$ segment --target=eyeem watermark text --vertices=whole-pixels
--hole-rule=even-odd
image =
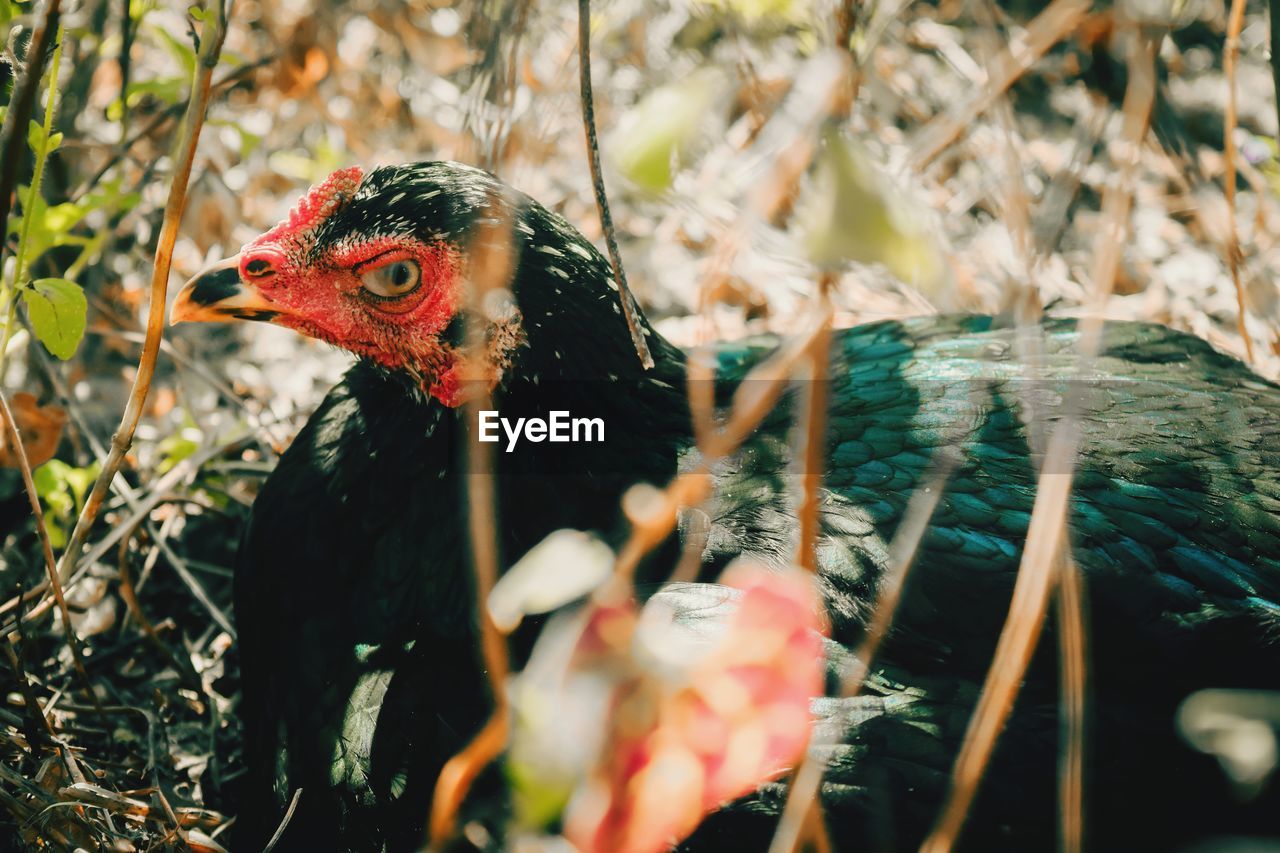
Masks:
[[[511,453],[521,438],[536,443],[545,441],[563,443],[591,443],[604,441],[604,422],[602,418],[573,418],[568,411],[560,410],[551,411],[548,418],[518,418],[513,422],[493,410],[481,410],[478,419],[478,439],[482,442],[496,443],[501,440],[500,429],[507,439],[505,452]]]

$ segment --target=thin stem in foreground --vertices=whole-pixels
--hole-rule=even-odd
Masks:
[[[496,513],[497,502],[492,445],[471,434],[467,441],[467,490],[469,533],[475,589],[474,597],[483,663],[494,699],[494,711],[486,723],[461,752],[452,757],[441,770],[434,792],[429,828],[432,847],[443,847],[454,833],[457,814],[476,776],[506,748],[510,706],[506,691],[509,663],[505,637],[494,623],[487,602],[500,570]],[[479,412],[492,408],[491,369],[486,346],[485,295],[508,286],[514,273],[510,208],[496,198],[490,200],[490,210],[473,241],[470,310],[467,315],[466,395],[464,405],[469,425],[479,423]]]
[[[29,460],[15,419],[5,394],[0,390],[0,415],[14,455],[18,462],[24,485],[36,524],[52,592],[63,621],[63,626],[76,671],[91,702],[97,707],[98,700],[85,666],[58,574],[51,544]]]
[[[840,694],[844,698],[856,697],[860,692],[874,660],[896,614],[902,591],[920,542],[937,507],[957,460],[954,455],[948,454],[937,459],[935,472],[925,486],[913,492],[890,546],[890,561],[879,599],[854,658],[856,665],[843,675]],[[827,768],[825,762],[815,757],[813,747],[823,744],[811,742],[794,773],[780,820],[769,848],[769,853],[793,853],[806,831],[811,832],[822,778]]]
[[[43,71],[50,32],[62,33],[58,18],[59,0],[49,0],[28,47],[26,72],[18,83],[1,132],[0,151],[4,157],[0,164],[0,222],[6,233],[16,187],[22,147],[27,138],[27,123],[33,109]],[[0,386],[3,385],[8,347],[16,323],[18,288],[26,261],[25,253],[33,217],[24,213],[23,222],[12,280],[0,283],[0,306],[4,312],[4,324],[0,339]],[[54,52],[54,70],[49,88],[49,97],[44,124],[45,142],[38,153],[25,210],[30,211],[38,194],[57,91],[57,64],[61,51],[60,43]],[[0,238],[0,268],[2,268],[7,241]]]
[[[925,853],[945,853],[954,847],[976,796],[992,753],[1010,713],[1040,635],[1058,564],[1067,546],[1065,535],[1070,494],[1080,445],[1080,428],[1074,392],[1064,402],[1066,413],[1049,438],[1009,612],[952,775],[951,786],[937,822],[920,849]],[[1141,146],[1148,129],[1155,92],[1155,58],[1160,34],[1150,30],[1140,30],[1129,63],[1129,79],[1123,105],[1124,118],[1119,158],[1119,180],[1109,184],[1104,196],[1092,278],[1091,311],[1080,321],[1079,374],[1086,375],[1102,348],[1103,307],[1112,292],[1132,200],[1132,185]]]
[[[1224,188],[1227,207],[1227,256],[1237,301],[1237,330],[1244,343],[1247,363],[1253,364],[1255,359],[1252,341],[1246,326],[1247,312],[1245,294],[1240,270],[1241,254],[1235,209],[1236,189],[1236,162],[1234,138],[1238,116],[1236,78],[1239,50],[1239,41],[1246,5],[1245,0],[1232,0],[1224,51],[1223,63],[1228,89],[1228,98],[1224,118]]]
[[[21,150],[27,139],[27,127],[43,72],[44,58],[48,51],[49,40],[58,27],[60,0],[46,0],[45,7],[40,15],[28,48],[26,70],[16,84],[0,133],[0,223],[7,223],[17,184],[19,168],[22,162]],[[4,261],[5,241],[0,240],[0,262]]]
[[[580,87],[584,128],[596,204],[599,213],[621,306],[636,353],[645,369],[651,369],[654,364],[626,278],[621,259],[603,180],[595,120],[590,65],[590,15],[589,0],[578,0]]]
[[[164,326],[168,279],[174,246],[184,207],[196,149],[210,96],[212,72],[218,61],[227,26],[225,0],[217,0],[204,28],[193,83],[193,93],[180,128],[173,159],[176,166],[164,212],[155,255],[145,340],[133,386],[119,427],[112,439],[108,457],[77,520],[58,568],[60,579],[65,582],[73,573],[93,524],[100,510],[111,482],[122,464],[142,415],[154,373]]]

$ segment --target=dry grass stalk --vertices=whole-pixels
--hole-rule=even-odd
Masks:
[[[154,260],[146,336],[135,379],[119,427],[113,436],[108,456],[80,513],[58,568],[59,578],[65,583],[72,575],[110,485],[132,443],[134,433],[141,418],[154,373],[165,321],[167,288],[173,250],[182,217],[196,149],[210,96],[212,72],[218,61],[227,26],[225,0],[216,0],[203,28],[193,84],[193,92],[179,130],[174,159],[176,166],[165,208]]]
[[[1253,364],[1255,360],[1252,340],[1247,329],[1246,320],[1247,312],[1244,287],[1240,273],[1241,255],[1235,210],[1236,188],[1236,148],[1234,139],[1238,113],[1236,80],[1239,50],[1239,39],[1243,24],[1246,0],[1232,0],[1224,49],[1223,64],[1228,87],[1228,98],[1224,116],[1224,130],[1223,151],[1225,170],[1224,185],[1227,207],[1227,258],[1237,299],[1237,330],[1244,343],[1247,363]]]
[[[976,117],[987,110],[1011,85],[1050,49],[1075,29],[1090,8],[1090,0],[1054,0],[1027,27],[1024,39],[1016,46],[1012,45],[998,56],[991,66],[986,87],[976,96],[953,113],[943,113],[931,121],[917,136],[909,161],[911,171],[922,172],[940,153],[957,140]]]
[[[580,91],[584,130],[595,199],[603,231],[621,306],[636,353],[645,370],[652,369],[654,363],[637,316],[637,309],[625,276],[603,180],[595,119],[590,64],[590,0],[578,0]]]
[[[831,329],[827,322],[821,326],[810,349],[808,378],[803,405],[803,435],[801,455],[801,473],[802,491],[798,508],[799,534],[794,562],[808,572],[817,573],[817,558],[816,547],[820,529],[820,495],[825,463],[825,457]],[[835,286],[836,276],[831,272],[824,272],[818,284],[819,314],[830,318],[830,290]]]
[[[1065,853],[1078,853],[1084,846],[1084,768],[1086,733],[1087,667],[1087,636],[1085,615],[1084,580],[1068,550],[1064,548],[1060,559],[1055,614],[1057,621],[1061,667],[1060,686],[1062,721],[1061,742],[1063,746],[1059,759],[1059,805],[1060,849]]]
[[[442,768],[435,789],[429,827],[433,847],[443,846],[454,834],[457,814],[475,777],[505,749],[509,727],[509,704],[506,691],[509,663],[505,637],[493,621],[487,602],[500,570],[499,562],[493,446],[470,435],[467,445],[467,490],[469,530],[475,591],[476,617],[480,627],[481,652],[494,700],[494,712],[479,733]],[[470,308],[467,317],[467,339],[468,343],[465,406],[468,424],[478,423],[480,411],[493,408],[486,340],[486,296],[509,287],[514,271],[511,216],[497,198],[492,200],[471,245]]]
[[[51,542],[33,477],[33,473],[21,435],[5,394],[0,390],[0,418],[7,433],[11,449],[17,460],[42,547],[48,578],[53,597],[61,615],[65,634],[72,657],[74,667],[90,700],[97,706],[98,700],[84,663],[79,641],[75,633],[54,558]]]
[[[889,549],[890,559],[881,594],[855,656],[855,666],[843,675],[840,696],[852,699],[859,694],[882,642],[892,624],[914,556],[943,493],[956,459],[949,453],[935,460],[935,472],[924,485],[913,492]],[[818,793],[826,768],[824,763],[813,757],[812,742],[794,773],[785,805],[769,849],[769,853],[792,853],[807,835],[811,835],[814,820],[818,813]]]
[[[811,355],[825,328],[829,327],[832,315],[829,303],[805,333],[752,369],[740,383],[723,426],[717,429],[704,424],[700,446],[702,454],[701,464],[694,470],[679,475],[650,502],[646,502],[642,515],[627,513],[632,525],[631,534],[620,550],[616,560],[612,579],[598,590],[595,597],[596,602],[614,602],[630,596],[635,572],[644,556],[663,542],[676,526],[680,507],[698,507],[711,496],[714,485],[710,470],[715,461],[732,454],[771,411],[801,364]]]
[[[154,624],[145,614],[132,581],[132,574],[129,567],[129,544],[138,529],[144,522],[140,519],[129,532],[121,540],[119,548],[118,570],[119,576],[119,593],[140,628],[154,646],[176,671],[182,673],[192,687],[201,688],[201,681],[188,658],[175,655],[160,635]],[[159,548],[151,553],[159,554]]]
[[[1069,556],[1064,554],[1060,567],[1057,609],[1061,671],[1062,724],[1059,784],[1060,849],[1065,853],[1080,853],[1084,835],[1084,783],[1083,774],[1087,672],[1081,581]],[[1019,355],[1025,360],[1030,388],[1036,379],[1032,365],[1040,363],[1041,340],[1032,324],[1041,321],[1041,306],[1035,278],[1039,260],[1032,236],[1030,204],[1025,185],[1024,172],[1018,152],[1011,105],[1006,97],[999,97],[995,112],[1002,128],[1007,165],[1003,219],[1011,233],[1016,250],[1024,262],[1025,281],[1014,286],[1014,314],[1019,326]],[[1021,402],[1028,413],[1027,426],[1030,447],[1037,453],[1044,454],[1046,423],[1038,415],[1030,398]],[[996,33],[996,11],[990,1],[981,5],[984,26],[994,40]]]
[[[976,794],[996,742],[1010,712],[1040,633],[1057,568],[1066,548],[1065,532],[1071,485],[1079,447],[1079,427],[1069,393],[1066,403],[1067,413],[1049,439],[1043,467],[1039,475],[1029,528],[1009,613],[977,705],[954,768],[951,786],[939,820],[921,848],[924,853],[943,853],[954,847]],[[1080,323],[1079,365],[1083,375],[1101,350],[1102,310],[1114,284],[1131,204],[1133,179],[1155,96],[1155,57],[1160,35],[1144,29],[1140,32],[1129,62],[1129,81],[1123,105],[1124,119],[1118,156],[1119,179],[1109,185],[1104,195],[1093,279],[1092,310]]]
[[[47,0],[37,20],[27,52],[26,70],[16,84],[0,133],[0,223],[7,223],[17,186],[19,169],[24,160],[22,151],[27,142],[28,123],[33,109],[50,42],[58,28],[60,0]],[[0,240],[0,263],[8,246],[8,240]]]

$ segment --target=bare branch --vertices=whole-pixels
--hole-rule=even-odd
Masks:
[[[580,87],[584,128],[595,197],[623,313],[638,357],[645,370],[652,369],[654,362],[645,338],[635,303],[627,282],[616,240],[614,227],[603,181],[595,121],[590,65],[590,17],[589,0],[578,0]]]
[[[445,764],[436,783],[430,821],[430,838],[434,846],[444,845],[454,832],[457,813],[476,776],[505,749],[510,708],[506,692],[509,663],[505,637],[494,622],[486,602],[500,572],[498,545],[493,447],[473,434],[467,440],[467,487],[469,530],[475,591],[476,618],[480,629],[481,651],[494,702],[494,710],[489,720],[465,748]],[[498,199],[490,199],[489,210],[472,243],[471,308],[467,316],[467,343],[464,404],[469,425],[479,423],[479,412],[493,408],[485,323],[487,295],[508,287],[514,273],[511,215]]]
[[[0,418],[7,433],[9,443],[17,460],[40,540],[52,593],[62,618],[64,630],[75,668],[91,701],[96,705],[98,700],[85,666],[58,574],[51,543],[33,477],[32,469],[16,422],[6,396],[0,390]]]
[[[910,164],[911,171],[922,171],[944,150],[954,142],[978,115],[982,113],[1043,55],[1074,29],[1088,11],[1090,0],[1053,0],[1027,27],[1026,36],[1015,49],[1012,45],[993,62],[986,87],[971,100],[957,110],[940,114],[919,132],[912,147]]]
[[[155,255],[146,336],[135,380],[119,427],[112,439],[109,455],[80,514],[58,568],[60,579],[65,582],[73,573],[91,528],[100,510],[111,482],[123,461],[141,417],[154,373],[164,327],[167,289],[173,250],[182,216],[196,149],[210,95],[212,72],[218,61],[227,26],[225,0],[216,0],[212,14],[204,28],[193,85],[193,93],[179,131],[174,160],[177,165],[170,188]]]
[[[943,853],[952,849],[958,839],[997,740],[1011,710],[1042,629],[1048,598],[1066,548],[1066,516],[1079,447],[1080,429],[1072,392],[1064,403],[1066,413],[1049,439],[1009,613],[955,766],[950,789],[938,822],[920,849],[926,853]],[[1124,120],[1118,154],[1119,180],[1108,185],[1103,199],[1100,229],[1097,233],[1091,311],[1080,321],[1079,372],[1086,373],[1101,349],[1103,325],[1102,310],[1113,289],[1131,204],[1133,178],[1149,123],[1155,92],[1155,57],[1161,34],[1139,29],[1129,64],[1129,80],[1123,106]]]
[[[1255,360],[1253,344],[1246,325],[1247,312],[1244,288],[1240,272],[1241,254],[1235,211],[1236,188],[1236,159],[1234,138],[1238,116],[1236,79],[1239,51],[1239,41],[1246,5],[1245,0],[1232,0],[1224,51],[1223,65],[1228,87],[1228,98],[1224,118],[1224,144],[1223,151],[1225,167],[1224,186],[1227,208],[1227,257],[1237,299],[1237,330],[1244,343],[1247,363],[1253,364]]]
[[[7,223],[16,189],[19,169],[23,159],[21,153],[27,139],[27,128],[43,72],[45,58],[50,42],[57,30],[60,5],[60,0],[46,0],[45,6],[37,21],[27,52],[26,70],[16,86],[0,132],[0,223]],[[4,258],[5,241],[0,240],[0,263]]]

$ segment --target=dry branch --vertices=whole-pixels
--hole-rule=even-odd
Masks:
[[[1050,49],[1074,29],[1091,7],[1089,0],[1054,0],[1027,27],[1025,37],[1018,45],[1008,47],[992,64],[987,84],[973,99],[955,111],[941,114],[922,129],[917,136],[909,159],[911,171],[921,172],[944,150],[956,140],[978,115],[984,112],[1024,73]]]
[[[62,585],[59,578],[47,527],[34,481],[32,470],[18,426],[5,395],[0,390],[0,417],[3,421],[3,429],[7,432],[10,445],[18,461],[24,485],[41,543],[50,586],[62,619],[64,629],[76,671],[90,700],[96,704],[98,700],[84,664],[79,642],[72,624]]]
[[[977,705],[954,768],[951,785],[941,815],[921,849],[926,853],[944,853],[954,847],[979,787],[996,742],[1010,712],[1039,637],[1059,561],[1065,559],[1067,511],[1081,434],[1071,391],[1064,402],[1065,415],[1049,438],[1009,613]],[[1155,32],[1140,30],[1129,65],[1129,80],[1123,105],[1124,119],[1118,155],[1119,180],[1108,185],[1104,198],[1093,273],[1092,310],[1080,321],[1079,374],[1086,375],[1101,348],[1103,306],[1112,291],[1132,199],[1132,183],[1155,96],[1155,59],[1159,38]]]
[[[1223,63],[1228,89],[1228,101],[1225,109],[1223,151],[1225,170],[1224,183],[1227,211],[1227,256],[1237,301],[1237,330],[1244,343],[1247,363],[1253,364],[1255,360],[1253,346],[1246,324],[1247,311],[1244,288],[1240,273],[1241,253],[1235,210],[1236,192],[1236,145],[1234,139],[1238,115],[1236,78],[1239,52],[1239,39],[1242,28],[1246,3],[1242,0],[1232,0],[1224,51]]]
[[[106,493],[128,450],[141,417],[154,373],[165,321],[167,286],[173,250],[186,201],[186,194],[198,141],[210,95],[212,72],[218,61],[227,26],[225,0],[215,0],[215,7],[204,26],[193,83],[193,93],[179,131],[174,160],[177,165],[170,188],[155,255],[146,336],[135,379],[119,428],[113,436],[108,457],[77,520],[58,568],[58,574],[64,583],[73,574],[91,528],[105,499]]]
[[[496,625],[486,604],[500,571],[496,514],[497,503],[492,444],[481,442],[478,435],[471,435],[467,443],[467,489],[469,532],[475,590],[476,617],[480,631],[482,656],[494,701],[494,712],[479,733],[442,768],[435,789],[430,820],[430,836],[433,846],[442,847],[454,833],[457,813],[475,778],[506,747],[509,713],[509,705],[506,689],[509,663],[505,637]],[[467,315],[467,349],[464,406],[469,424],[478,424],[480,412],[492,408],[491,366],[486,352],[486,295],[508,287],[514,272],[511,211],[497,199],[490,199],[489,209],[473,241],[470,256],[474,259],[470,284],[470,310]]]
[[[590,64],[590,11],[589,0],[578,0],[580,89],[584,128],[595,197],[615,281],[618,286],[619,300],[637,356],[646,370],[651,369],[654,363],[639,320],[635,303],[627,282],[618,247],[602,175],[595,120]]]

